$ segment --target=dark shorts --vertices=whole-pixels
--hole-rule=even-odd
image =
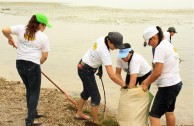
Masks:
[[[178,95],[181,89],[183,84],[181,83],[183,82],[179,82],[178,84],[172,86],[166,87],[160,87],[159,86],[158,91],[155,97],[154,102],[152,106],[151,110],[152,111],[148,114],[153,117],[159,118],[167,112],[173,112],[175,108],[176,98]]]
[[[80,95],[81,95],[81,98],[85,100],[88,100],[89,97],[91,97],[91,105],[96,106],[94,105],[99,105],[100,103],[101,98],[100,95],[97,85],[95,78],[95,75],[94,75],[97,69],[93,68],[86,64],[82,63],[81,64],[81,60],[78,65],[78,74],[81,80],[82,80],[83,86],[83,90]]]

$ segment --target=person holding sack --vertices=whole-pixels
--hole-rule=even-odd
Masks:
[[[79,103],[77,112],[75,115],[75,119],[82,120],[88,120],[90,117],[84,114],[83,111],[84,104],[85,104],[89,97],[91,97],[91,113],[93,121],[93,123],[99,123],[98,118],[98,110],[101,98],[100,95],[97,85],[96,80],[94,75],[96,71],[101,65],[105,65],[106,70],[111,80],[115,82],[117,84],[124,88],[128,88],[123,80],[122,80],[115,75],[112,67],[112,63],[111,59],[110,50],[121,49],[123,48],[123,36],[118,32],[109,32],[107,36],[105,37],[101,37],[96,40],[91,49],[87,52],[85,54],[79,62],[77,67],[78,69],[78,74],[83,84],[83,90],[80,95],[81,97]],[[98,75],[102,76],[102,73],[98,74]]]
[[[151,73],[151,68],[146,60],[139,54],[134,53],[134,51],[132,49],[130,44],[128,43],[126,43],[122,45],[124,45],[124,48],[119,50],[118,59],[117,57],[117,62],[116,73],[115,73],[118,77],[122,79],[121,74],[122,69],[127,73],[126,76],[125,83],[128,85],[129,89],[137,86],[137,84],[141,85],[142,81],[146,79]]]
[[[176,29],[173,27],[169,27],[167,31],[165,32],[163,32],[163,38],[167,40],[171,43],[173,42],[171,40],[175,33],[177,33]],[[152,47],[152,52],[154,58],[155,49],[156,48]],[[144,47],[146,47],[147,43],[145,41],[144,43]]]
[[[143,91],[147,91],[150,84],[156,81],[158,88],[151,110],[149,114],[149,118],[151,123],[151,126],[160,126],[160,119],[165,113],[166,121],[166,125],[169,126],[175,126],[175,116],[174,112],[176,100],[179,93],[183,85],[181,79],[179,72],[179,61],[178,54],[174,48],[174,47],[168,40],[163,38],[163,34],[162,29],[158,26],[151,26],[147,28],[146,28],[143,34],[143,37],[146,43],[154,48],[155,48],[155,54],[153,60],[154,66],[155,66],[153,71],[142,83],[142,87]]]
[[[119,100],[118,113],[117,120],[120,126],[147,126],[148,124],[148,116],[147,116],[150,105],[151,102],[153,97],[151,93],[142,91],[141,87],[139,86],[138,88],[137,84],[141,85],[142,81],[144,81],[151,73],[151,68],[145,59],[139,54],[134,53],[129,43],[124,43],[124,48],[119,50],[117,61],[116,73],[115,73],[118,77],[122,79],[121,74],[122,69],[127,73],[126,77],[125,82],[128,86],[129,89],[123,90],[122,88]]]
[[[17,52],[16,67],[19,74],[26,88],[27,113],[27,118],[25,119],[26,123],[25,125],[28,126],[36,126],[41,125],[41,123],[35,122],[34,119],[43,116],[43,115],[37,113],[37,107],[40,93],[41,81],[41,70],[40,65],[44,63],[46,60],[48,56],[48,51],[50,51],[49,42],[47,35],[43,33],[46,28],[46,26],[51,27],[51,26],[48,22],[48,18],[43,14],[40,13],[33,15],[26,26],[24,25],[17,25],[9,27],[3,27],[2,31],[6,38],[7,36],[8,42],[13,47],[17,48]],[[17,47],[12,35],[16,35],[18,38]]]

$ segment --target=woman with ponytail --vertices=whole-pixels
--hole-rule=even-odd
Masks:
[[[121,74],[122,69],[126,72],[126,76],[125,83],[128,85],[129,89],[137,86],[137,84],[141,85],[142,81],[146,79],[151,73],[151,68],[147,61],[139,54],[134,53],[134,51],[132,49],[130,44],[128,43],[124,43],[124,48],[119,50],[119,52],[117,60],[116,75],[120,78],[122,79]]]
[[[153,72],[142,83],[142,89],[147,92],[149,85],[155,81],[158,87],[158,90],[155,97],[149,116],[151,124],[151,126],[160,126],[160,119],[165,113],[166,121],[166,125],[169,126],[175,126],[175,116],[174,111],[175,107],[176,99],[183,85],[181,79],[179,72],[179,60],[178,55],[174,49],[173,45],[167,40],[163,38],[163,33],[160,27],[158,26],[153,26],[146,28],[144,32],[143,37],[146,43],[154,48],[155,48],[155,52],[153,60],[154,66]]]
[[[43,116],[37,113],[37,107],[40,93],[41,81],[41,70],[40,65],[44,63],[46,60],[48,56],[48,51],[50,51],[49,42],[47,35],[42,32],[45,30],[46,26],[51,27],[46,16],[43,14],[38,13],[40,14],[33,15],[30,20],[27,26],[23,25],[17,25],[9,27],[3,27],[2,31],[4,35],[8,39],[8,43],[15,48],[17,48],[17,52],[16,67],[19,74],[26,88],[26,92],[27,110],[28,111],[26,121],[26,126],[34,126],[41,125],[41,123],[34,122],[34,119]],[[17,47],[12,35],[16,35],[18,38]]]

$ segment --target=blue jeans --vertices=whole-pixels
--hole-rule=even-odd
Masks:
[[[38,102],[40,93],[41,79],[41,72],[40,65],[34,63],[29,61],[19,60],[17,60],[16,63],[16,67],[19,74],[25,85],[26,89],[26,98],[28,111],[28,115],[26,119],[26,126],[28,126],[32,124],[37,113],[36,109],[37,109]]]
[[[81,98],[85,100],[87,100],[90,96],[91,98],[91,105],[95,106],[100,104],[101,97],[100,96],[100,95],[94,75],[97,69],[95,69],[86,64],[84,65],[83,65],[79,63],[78,66],[78,74],[81,80],[82,80],[83,86],[83,91],[81,93]]]

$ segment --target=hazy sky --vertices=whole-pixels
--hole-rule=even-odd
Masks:
[[[89,5],[96,6],[113,7],[119,8],[136,9],[194,9],[194,0],[0,0],[1,1],[23,1],[27,2],[31,1],[36,2],[59,2],[71,4],[76,5]]]

